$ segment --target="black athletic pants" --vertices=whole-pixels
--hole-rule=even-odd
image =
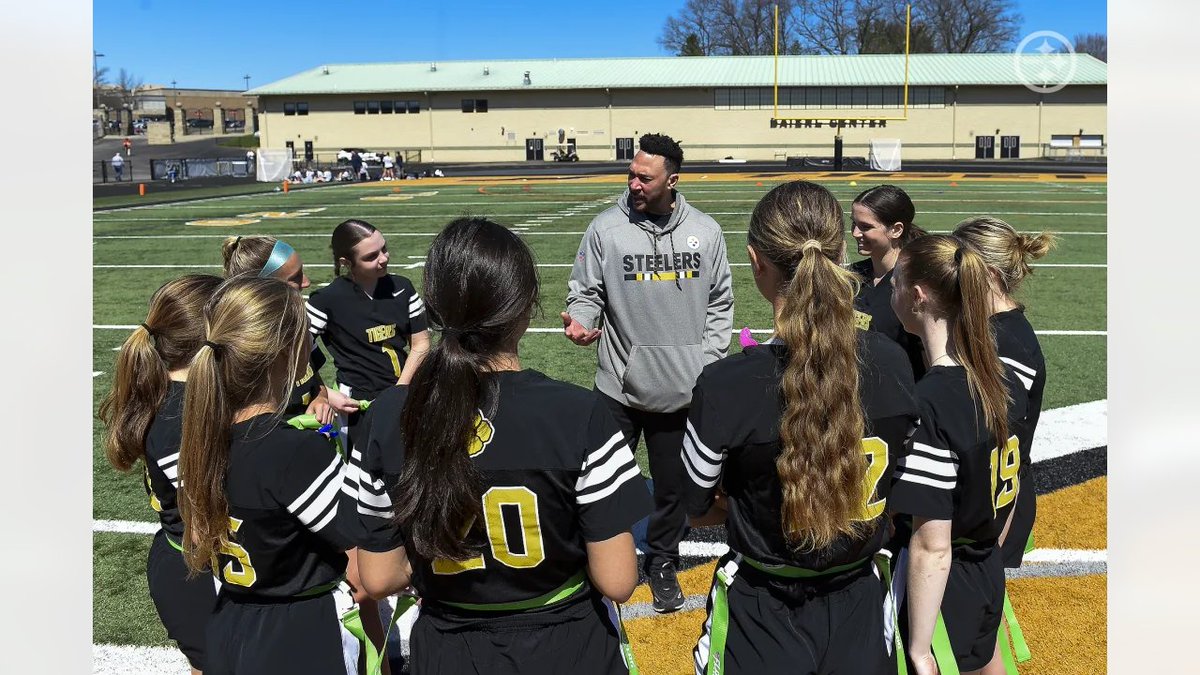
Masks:
[[[682,460],[682,444],[688,409],[665,413],[648,412],[629,407],[601,393],[623,433],[634,450],[643,434],[647,445],[650,471],[653,482],[655,508],[648,522],[644,566],[646,570],[668,561],[679,567],[679,544],[686,534],[686,513],[682,498],[685,475]]]

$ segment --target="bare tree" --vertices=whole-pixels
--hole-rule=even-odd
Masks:
[[[774,53],[775,30],[774,25],[774,4],[780,5],[780,50],[786,52],[796,42],[788,14],[795,0],[688,0],[678,16],[668,17],[658,42],[665,50],[682,55],[768,55]]]
[[[1107,62],[1107,38],[1106,34],[1100,33],[1075,34],[1073,41],[1073,48],[1076,53],[1082,53],[1091,55],[1104,62]]]
[[[1012,47],[1018,35],[1021,19],[1015,8],[1013,0],[925,0],[920,5],[920,20],[928,29],[933,51],[943,53],[972,53],[1005,51]]]

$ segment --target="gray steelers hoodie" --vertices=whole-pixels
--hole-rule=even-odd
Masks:
[[[654,216],[631,209],[628,189],[613,206],[594,218],[585,233],[568,283],[567,312],[588,330],[601,324],[596,385],[601,392],[629,407],[650,412],[671,412],[689,406],[694,383],[704,366],[727,355],[732,329],[733,297],[724,235],[716,220],[689,205],[683,195],[675,192],[675,210],[669,216]]]

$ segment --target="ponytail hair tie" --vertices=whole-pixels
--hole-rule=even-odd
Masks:
[[[802,253],[810,249],[815,248],[818,250],[822,250],[822,243],[814,239],[810,239],[805,241],[802,245],[801,249]]]
[[[240,242],[243,237],[241,236],[237,236],[234,243],[233,244],[233,248],[235,248],[235,250],[240,243]]]
[[[224,347],[218,343],[212,342],[213,341],[204,340],[203,345],[207,346],[214,352],[214,356],[219,359],[223,356],[224,351]]]
[[[148,324],[143,322],[139,325],[152,337],[154,337],[155,333]]]
[[[961,265],[962,260],[965,247],[965,245],[960,242],[954,254],[954,261],[956,266]]]

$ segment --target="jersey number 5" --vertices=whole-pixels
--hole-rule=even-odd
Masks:
[[[493,487],[485,492],[482,498],[486,532],[492,556],[497,562],[516,569],[536,568],[545,558],[536,493],[525,487]],[[449,575],[487,567],[484,555],[460,561],[439,558],[432,561],[432,569],[435,574]],[[503,507],[515,508],[520,522],[521,552],[512,551],[503,515]],[[465,530],[469,532],[474,523],[470,523]]]
[[[991,480],[992,493],[995,494],[993,515],[1012,502],[1016,497],[1020,488],[1019,470],[1020,466],[1019,439],[1014,435],[1009,437],[1002,451],[997,448],[992,449],[990,456]]]
[[[234,560],[227,562],[221,570],[223,579],[228,583],[239,586],[248,587],[252,586],[256,580],[256,573],[251,563],[248,552],[240,545],[229,541],[221,550],[222,554],[232,557]],[[244,520],[230,517],[230,535],[237,533]]]

